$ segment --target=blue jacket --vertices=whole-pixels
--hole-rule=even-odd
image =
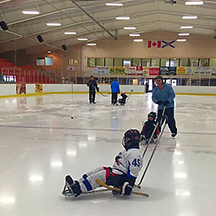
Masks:
[[[114,80],[111,84],[111,90],[113,93],[120,92],[119,84],[117,80]]]
[[[174,108],[174,103],[175,93],[172,87],[169,85],[165,83],[163,86],[163,87],[160,91],[158,86],[155,87],[152,94],[152,99],[154,103],[158,103],[156,102],[160,101],[164,102],[168,100],[170,103],[165,107],[168,108]],[[164,107],[163,103],[162,105],[159,105],[159,109],[163,109]]]

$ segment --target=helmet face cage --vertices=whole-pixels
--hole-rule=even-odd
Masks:
[[[124,137],[123,135],[122,142],[123,147],[127,146],[126,145],[125,135]]]
[[[131,147],[129,146],[139,145],[140,137],[140,132],[138,130],[134,129],[129,129],[131,130],[126,131],[122,140],[122,144],[126,150],[127,149]]]
[[[154,112],[150,112],[148,115],[148,117],[152,117],[153,119],[154,121],[156,117],[156,113]]]

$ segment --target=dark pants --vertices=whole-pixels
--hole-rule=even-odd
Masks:
[[[120,105],[124,105],[126,103],[122,100],[124,99],[119,99],[119,101]]]
[[[150,139],[151,136],[153,131],[144,131],[140,134],[146,137],[144,138],[146,139]],[[157,138],[157,136],[156,131],[152,138],[155,139]]]
[[[89,90],[89,101],[90,103],[95,102],[95,90]]]
[[[171,132],[172,133],[177,133],[176,123],[174,117],[174,108],[168,108],[166,109],[165,110],[165,114],[168,118],[168,125]],[[161,108],[159,111],[158,109],[158,113],[157,122],[158,120],[162,115],[163,110]],[[160,126],[159,129],[160,131]]]
[[[116,104],[117,103],[117,99],[118,93],[116,92],[112,92],[112,96],[111,101],[112,99],[111,103],[113,104]]]

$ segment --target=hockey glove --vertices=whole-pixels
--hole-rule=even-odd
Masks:
[[[163,102],[159,100],[157,102],[158,105],[161,105]]]
[[[130,182],[124,182],[124,183],[121,188],[121,192],[119,192],[123,195],[130,195],[132,191],[133,187],[128,183]]]
[[[166,106],[170,103],[169,102],[167,99],[164,103],[163,101],[163,105]]]

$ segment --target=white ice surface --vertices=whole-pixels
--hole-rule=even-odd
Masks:
[[[122,149],[121,140],[124,131],[130,128],[136,128],[141,129],[141,122],[145,120],[148,112],[158,108],[151,102],[151,95],[132,95],[128,103],[124,106],[110,106],[110,97],[106,98],[98,94],[96,106],[88,104],[88,94],[78,95],[49,95],[36,97],[0,99],[0,216],[14,215],[30,216],[53,215],[90,215],[94,216],[101,215],[109,216],[113,215],[178,216],[199,216],[216,215],[216,145],[215,141],[216,135],[216,97],[192,96],[176,96],[176,115],[178,134],[175,139],[171,138],[168,127],[165,131],[140,190],[149,194],[149,198],[133,195],[129,198],[113,197],[110,191],[94,194],[83,195],[67,201],[61,194],[64,183],[64,175],[71,174],[75,180],[85,172],[102,165],[112,165],[115,155]],[[148,152],[147,156],[151,153],[152,145]]]

